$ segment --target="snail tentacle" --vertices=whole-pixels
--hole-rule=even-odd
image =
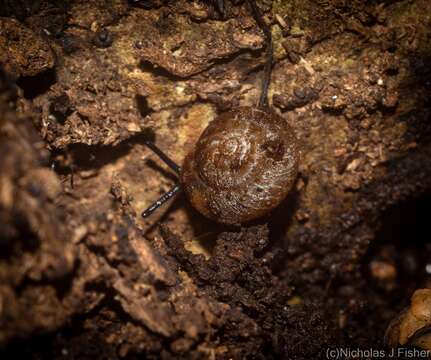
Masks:
[[[142,212],[141,216],[145,218],[149,216],[156,210],[160,207],[175,195],[181,191],[181,187],[177,183],[174,187],[164,194],[150,206]],[[165,153],[152,142],[150,141],[145,141],[145,145],[151,150],[163,161],[174,171],[178,174],[181,172],[181,168]]]
[[[176,184],[174,187],[167,192],[162,195],[161,197],[145,210],[142,212],[141,216],[145,218],[146,217],[150,216],[151,214],[165,203],[174,196],[181,191],[181,189],[180,185]]]
[[[264,68],[264,75],[262,81],[261,93],[258,104],[258,108],[263,109],[268,108],[268,94],[271,77],[272,66],[273,60],[273,50],[272,35],[270,27],[266,23],[259,9],[254,0],[247,0],[252,10],[253,16],[258,25],[262,30],[264,34],[265,38],[266,54],[266,58]]]
[[[174,171],[178,174],[179,174],[181,170],[180,166],[173,161],[169,156],[156,146],[153,142],[149,141],[145,141],[145,145],[149,148],[164,162]]]

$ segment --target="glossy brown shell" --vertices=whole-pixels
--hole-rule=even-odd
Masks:
[[[182,168],[181,179],[186,194],[193,206],[200,212],[209,218],[221,223],[236,224],[247,222],[265,215],[280,204],[289,192],[296,178],[299,155],[297,141],[292,129],[281,116],[248,107],[241,107],[222,114],[210,123],[199,139],[193,151],[187,155]]]

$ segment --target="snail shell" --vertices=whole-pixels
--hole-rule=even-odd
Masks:
[[[431,289],[420,289],[415,291],[412,297],[410,306],[402,311],[399,315],[392,320],[386,331],[385,338],[385,342],[388,346],[393,347],[409,345],[415,346],[427,350],[431,351]]]
[[[292,129],[282,117],[255,108],[241,107],[222,114],[210,123],[199,139],[193,151],[186,156],[181,173],[181,180],[184,190],[192,205],[200,212],[209,218],[222,223],[229,224],[243,223],[263,216],[279,205],[289,192],[296,178],[299,155],[297,141]]]

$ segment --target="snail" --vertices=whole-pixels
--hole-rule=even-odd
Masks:
[[[267,53],[260,97],[258,107],[242,107],[222,113],[212,121],[202,133],[193,150],[187,155],[181,168],[152,142],[146,140],[145,144],[154,152],[172,169],[178,174],[180,182],[142,213],[142,217],[147,217],[178,192],[183,191],[193,207],[205,216],[217,222],[228,224],[241,224],[262,217],[278,206],[287,196],[296,178],[299,156],[298,144],[293,130],[282,117],[269,109],[267,97],[272,65],[272,42],[271,33],[254,1],[248,0],[256,21],[265,34]]]

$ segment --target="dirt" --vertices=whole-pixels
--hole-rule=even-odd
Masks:
[[[257,104],[264,62],[264,38],[245,1],[225,1],[225,13],[222,17],[215,1],[128,1],[124,0],[50,1],[4,0],[0,2],[0,212],[0,354],[2,358],[67,359],[107,358],[190,359],[298,359],[325,358],[325,349],[336,347],[384,348],[384,333],[390,321],[407,305],[415,289],[431,287],[429,225],[431,191],[431,4],[425,0],[378,1],[264,0],[257,2],[272,30],[275,58],[269,94],[270,106],[294,128],[300,144],[301,156],[298,179],[286,201],[269,216],[241,227],[219,225],[201,216],[182,195],[144,220],[139,214],[177,182],[176,176],[144,144],[151,139],[180,165],[208,123],[223,111]]]

